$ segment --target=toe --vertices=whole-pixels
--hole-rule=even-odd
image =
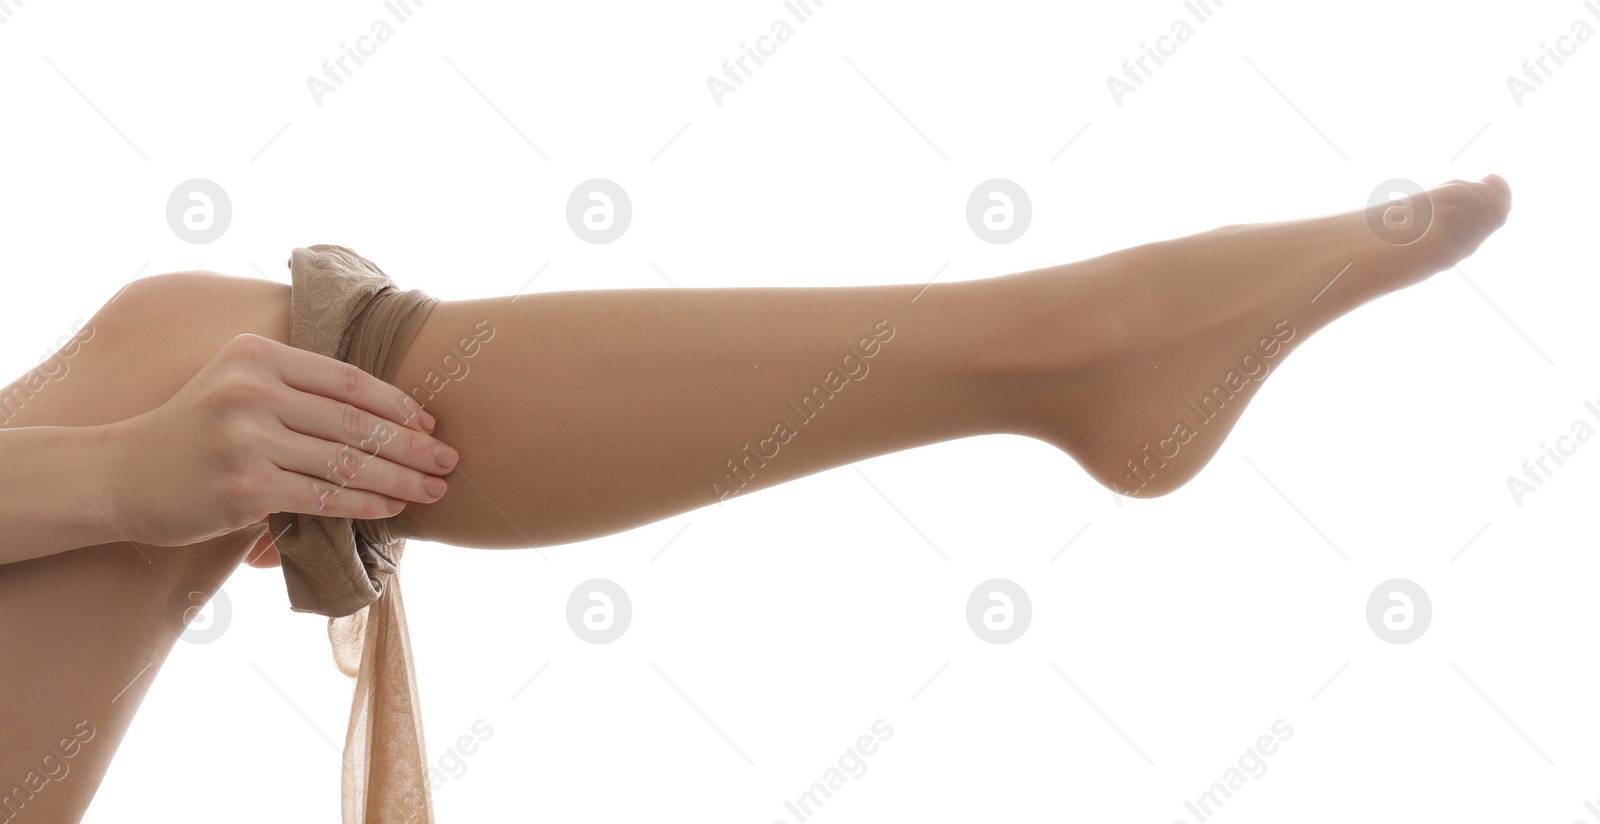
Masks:
[[[1496,210],[1502,223],[1509,212],[1511,205],[1511,190],[1508,183],[1501,176],[1494,174],[1488,174],[1478,185],[1484,187],[1486,198]]]
[[[1505,223],[1510,201],[1509,187],[1502,178],[1491,176],[1481,181],[1453,181],[1434,188],[1428,193],[1432,208],[1431,225],[1425,235],[1432,235],[1432,243],[1423,245],[1431,252],[1439,269],[1447,268],[1476,251],[1485,238]]]

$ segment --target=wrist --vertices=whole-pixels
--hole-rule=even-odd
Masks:
[[[0,564],[8,564],[81,548],[130,540],[119,520],[128,509],[116,492],[120,474],[113,469],[105,445],[112,443],[103,427],[37,426],[0,430],[0,503]]]
[[[127,435],[128,421],[102,425],[66,428],[64,451],[72,456],[78,470],[70,475],[91,508],[96,527],[105,539],[102,543],[139,540],[128,518],[127,494],[128,465],[124,449],[131,440]]]

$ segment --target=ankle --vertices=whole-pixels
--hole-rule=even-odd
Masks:
[[[1050,440],[1061,425],[1062,404],[1082,392],[1073,388],[1090,375],[1120,367],[1128,355],[1148,367],[1143,357],[1125,341],[1069,280],[1084,277],[1089,261],[1022,272],[980,281],[982,292],[966,304],[974,308],[962,320],[968,324],[971,357],[966,369],[990,431],[1024,435]]]

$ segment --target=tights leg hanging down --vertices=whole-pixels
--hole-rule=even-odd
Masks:
[[[406,821],[431,824],[434,819],[414,669],[398,574],[409,523],[403,514],[375,522],[279,512],[268,519],[278,549],[292,609],[330,616],[329,635],[337,667],[356,682],[343,757],[342,803],[344,824],[379,821]],[[379,268],[350,249],[329,244],[293,249],[290,264],[292,276],[290,345],[342,360],[388,382],[428,313],[440,302],[418,290],[400,291]],[[330,470],[330,493],[359,472],[362,461],[381,450],[386,434],[377,431],[359,448],[343,452]]]

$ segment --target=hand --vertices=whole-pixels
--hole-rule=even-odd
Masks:
[[[458,460],[457,452],[431,437],[434,420],[405,393],[350,365],[249,333],[233,339],[172,398],[148,413],[106,427],[107,495],[112,518],[134,542],[160,546],[183,546],[258,524],[273,512],[289,512],[361,519],[382,519],[399,513],[407,501],[436,502],[447,488],[444,479]]]

